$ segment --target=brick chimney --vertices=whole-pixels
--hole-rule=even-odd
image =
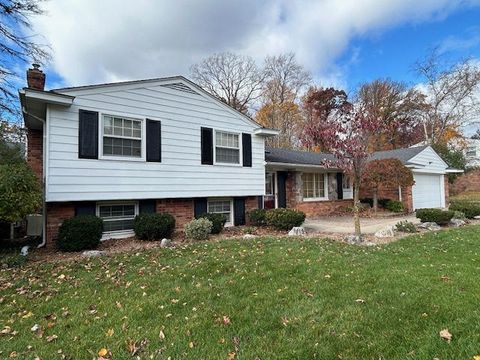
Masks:
[[[43,91],[45,86],[45,75],[41,69],[40,71],[40,66],[41,65],[33,63],[31,68],[27,70],[27,82],[28,88]]]

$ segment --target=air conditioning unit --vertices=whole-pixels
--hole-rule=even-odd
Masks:
[[[39,214],[30,214],[32,215],[27,215],[26,220],[27,218],[27,236],[42,236],[43,224],[43,215]]]

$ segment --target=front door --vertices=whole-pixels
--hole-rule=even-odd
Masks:
[[[288,174],[288,173],[284,171],[281,171],[277,172],[277,188],[278,186],[277,195],[277,207],[280,208],[285,208],[287,207],[286,190],[286,182]]]

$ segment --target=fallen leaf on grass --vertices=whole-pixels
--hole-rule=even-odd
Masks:
[[[163,341],[165,339],[165,335],[163,331],[161,330],[160,329],[159,338],[159,339]]]
[[[452,334],[447,330],[449,329],[444,329],[439,332],[440,337],[448,343],[450,343],[452,339]]]
[[[109,337],[113,336],[114,332],[114,330],[112,329],[108,329],[106,333],[106,336]]]
[[[190,347],[188,348],[193,348],[195,346],[194,342],[189,342],[188,346]]]
[[[363,299],[360,298],[355,300],[357,303],[363,304],[367,302]]]
[[[102,358],[106,357],[108,355],[109,351],[105,348],[101,348],[98,352],[98,356]]]
[[[54,335],[49,336],[46,338],[47,342],[52,342],[56,340],[57,338],[58,340],[58,336],[54,334]]]
[[[229,317],[227,316],[223,316],[222,321],[223,319],[223,324],[226,326],[231,324],[231,321]]]
[[[234,360],[235,356],[235,351],[234,353],[233,351],[229,353],[227,359],[228,360]]]
[[[130,354],[130,355],[134,356],[142,352],[148,343],[148,339],[144,339],[138,342],[136,342],[129,338],[129,339],[126,340],[126,344],[127,350]]]
[[[475,355],[474,357],[473,355],[473,360],[480,360],[480,355]]]

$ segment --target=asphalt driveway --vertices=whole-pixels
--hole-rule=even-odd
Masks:
[[[339,216],[337,217],[321,217],[313,219],[306,219],[303,225],[307,233],[334,233],[349,234],[354,233],[354,229],[353,216]],[[362,234],[372,234],[385,228],[390,225],[394,225],[400,221],[407,220],[415,224],[420,223],[419,219],[416,218],[415,215],[404,215],[399,216],[380,218],[360,218]]]

